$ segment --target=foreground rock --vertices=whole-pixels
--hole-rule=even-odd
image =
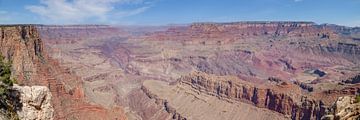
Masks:
[[[58,61],[49,57],[47,50],[43,43],[43,38],[41,38],[37,28],[33,25],[0,25],[0,53],[4,56],[6,60],[12,61],[12,77],[17,79],[19,84],[27,86],[47,86],[52,94],[51,103],[54,109],[54,119],[120,119],[126,119],[123,110],[120,105],[107,108],[94,104],[88,102],[85,97],[83,89],[83,84],[80,78],[61,66]]]
[[[21,108],[17,112],[18,115],[21,120],[53,120],[54,114],[54,110],[51,104],[51,98],[52,96],[48,88],[44,86],[31,86],[33,87],[25,86],[18,86],[16,85],[12,88],[20,93],[20,98]]]
[[[351,96],[346,96],[342,97],[339,97],[337,101],[334,104],[330,110],[328,114],[330,114],[325,116],[324,115],[323,119],[328,120],[356,120],[360,119],[360,105],[359,101],[357,101],[355,97]]]

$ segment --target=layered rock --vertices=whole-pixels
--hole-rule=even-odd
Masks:
[[[348,78],[347,79],[342,81],[344,83],[351,84],[355,84],[360,83],[360,74],[359,74],[352,76]]]
[[[220,99],[238,101],[249,103],[261,108],[267,108],[274,111],[281,113],[294,119],[320,119],[325,113],[325,106],[321,101],[317,101],[310,98],[306,96],[301,95],[297,87],[288,83],[284,82],[278,86],[271,86],[273,87],[257,85],[257,86],[244,82],[237,80],[236,78],[220,77],[208,75],[203,73],[196,72],[188,76],[183,77],[179,79],[180,84],[186,84],[191,86],[195,89],[201,92],[204,92],[211,95],[219,97]]]
[[[214,98],[218,97],[222,99],[212,101],[222,103],[226,101],[238,103],[246,103],[251,107],[257,106],[263,109],[296,119],[319,119],[323,112],[323,107],[329,105],[339,96],[357,94],[360,87],[352,85],[337,84],[343,77],[359,71],[356,65],[359,61],[357,51],[357,42],[346,34],[338,31],[345,31],[349,28],[338,30],[328,25],[317,25],[311,22],[238,22],[236,23],[197,23],[187,26],[171,26],[167,31],[146,30],[147,34],[138,34],[144,31],[132,29],[136,36],[120,35],[114,27],[104,26],[40,26],[41,37],[49,50],[51,57],[58,60],[58,64],[68,68],[63,72],[79,76],[79,78],[67,77],[64,83],[70,83],[79,79],[83,80],[84,88],[78,87],[72,87],[80,84],[73,84],[65,87],[65,92],[73,94],[80,99],[84,96],[91,102],[107,107],[117,105],[124,105],[128,119],[168,119],[171,112],[171,117],[192,119],[190,114],[184,114],[187,110],[191,111],[192,106],[210,108],[215,106],[196,106],[188,99],[197,94],[182,94],[183,91],[205,94]],[[238,78],[229,79],[217,78],[211,75],[212,79],[207,82],[180,82],[180,87],[193,86],[194,88],[188,87],[184,90],[176,89],[172,91],[160,91],[159,94],[175,92],[167,99],[160,95],[150,98],[145,95],[151,96],[144,89],[140,90],[143,81],[148,80],[175,81],[180,76],[186,75],[195,70],[222,76],[234,76]],[[77,105],[75,109],[68,110],[75,114],[79,111],[91,111],[102,112],[99,106],[94,107]],[[267,84],[268,77],[275,77],[280,79]],[[307,73],[306,71],[320,69],[323,73]],[[200,99],[194,98],[196,102],[203,103]],[[155,103],[153,99],[161,99],[160,102]],[[238,82],[239,78],[249,82]],[[197,109],[197,111],[204,111],[212,113],[206,110]],[[201,89],[209,92],[198,92]],[[236,115],[252,115],[240,113]],[[226,115],[228,111],[223,113],[220,115]],[[55,78],[60,79],[61,75]],[[85,88],[85,92],[80,91]],[[185,102],[180,104],[175,102]],[[221,105],[229,105],[225,103]]]
[[[60,66],[58,61],[49,57],[47,53],[41,38],[37,29],[34,25],[9,25],[5,26],[0,26],[0,52],[5,56],[8,61],[12,61],[12,69],[13,77],[16,78],[21,85],[25,85],[32,86],[36,85],[47,86],[52,94],[51,104],[54,108],[54,119],[75,119],[90,118],[93,116],[101,116],[106,119],[126,119],[122,109],[118,107],[110,108],[106,108],[88,103],[85,98],[82,85],[83,84],[79,77],[72,74],[67,70]]]
[[[148,87],[142,86],[141,88],[144,93],[151,99],[154,99],[156,104],[162,106],[164,110],[172,115],[172,119],[177,120],[186,120],[188,119],[180,114],[182,113],[177,112],[173,107],[168,104],[167,100],[162,98],[158,97],[159,96],[151,92]]]
[[[331,108],[327,113],[327,115],[323,117],[323,119],[328,120],[356,120],[360,118],[360,107],[359,98],[355,98],[354,96],[345,96],[343,97],[339,97],[335,102]]]
[[[332,43],[324,44],[312,45],[308,45],[306,46],[302,45],[298,46],[297,50],[298,49],[302,49],[302,52],[310,53],[319,55],[332,56],[336,55],[339,56],[346,58],[354,62],[354,63],[358,63],[360,58],[359,59],[360,52],[360,48],[358,45],[358,44],[350,42],[334,42]]]
[[[43,46],[42,42],[36,29],[36,27],[29,25],[11,25],[7,26],[0,26],[0,52],[9,60],[13,62],[12,66],[14,70],[13,75],[17,78],[19,82],[29,84],[40,83],[41,79],[38,79],[40,74],[36,74],[40,71],[37,65],[45,62]]]
[[[289,37],[317,39],[334,39],[338,38],[337,33],[329,27],[318,25],[312,22],[234,22],[232,23],[196,23],[192,24],[188,27],[177,27],[171,28],[165,32],[158,32],[151,37],[157,37],[157,40],[174,40],[189,41],[192,39],[203,39],[205,38],[210,39],[227,38],[220,41],[223,43],[230,42],[235,40],[260,36],[282,37],[286,36]]]
[[[212,119],[216,120],[220,119],[227,120],[246,120],[250,119],[257,120],[272,119],[281,120],[285,120],[290,119],[280,114],[264,108],[260,108],[244,103],[236,101],[230,100],[219,99],[218,97],[214,96],[195,90],[188,85],[184,84],[174,84],[170,85],[165,82],[159,81],[148,80],[143,83],[142,90],[147,94],[149,98],[153,99],[155,103],[162,107],[164,111],[166,111],[172,115],[169,119],[184,120],[197,120]]]

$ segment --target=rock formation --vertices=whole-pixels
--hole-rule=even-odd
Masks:
[[[37,28],[35,25],[2,25],[0,28],[0,52],[5,56],[7,60],[12,62],[12,69],[13,77],[17,79],[20,85],[32,86],[36,85],[48,87],[52,95],[51,103],[54,108],[54,119],[96,119],[97,117],[107,119],[126,119],[126,118],[121,107],[106,108],[88,103],[85,98],[82,87],[82,81],[76,76],[71,74],[59,65],[59,62],[49,57],[47,53]]]
[[[163,111],[164,110],[171,114],[171,117],[167,119],[187,120],[191,119],[192,120],[212,119],[237,120],[243,120],[252,119],[256,120],[271,119],[283,120],[290,119],[281,114],[262,108],[258,108],[249,104],[231,100],[229,99],[225,100],[205,93],[199,92],[191,88],[192,87],[187,85],[181,84],[171,85],[169,86],[166,82],[148,80],[144,82],[142,89],[151,99],[155,100],[155,103],[163,107]]]
[[[246,103],[264,109],[268,109],[293,119],[320,119],[324,113],[324,108],[329,105],[342,95],[352,95],[357,94],[357,85],[343,85],[337,84],[347,76],[356,72],[358,68],[350,66],[356,66],[359,61],[357,44],[346,32],[356,33],[350,28],[343,28],[326,25],[320,25],[310,22],[235,22],[233,23],[197,23],[187,26],[169,26],[167,30],[145,30],[146,33],[136,32],[141,30],[131,29],[131,33],[124,32],[126,28],[119,28],[115,31],[113,27],[95,26],[40,26],[39,30],[52,58],[59,60],[61,65],[68,68],[71,73],[81,77],[84,81],[85,96],[91,101],[105,106],[118,105],[125,106],[128,117],[135,119],[163,119],[175,117],[166,113],[170,112],[177,118],[186,118],[176,106],[172,106],[172,101],[166,101],[170,109],[163,109],[165,102],[152,102],[153,97],[149,97],[141,90],[143,81],[149,80],[157,80],[173,82],[182,76],[186,78],[193,71],[199,71],[216,76],[231,76],[235,77],[231,84],[239,84],[238,88],[225,81],[221,82],[216,79],[212,80],[212,87],[206,86],[205,82],[198,81],[199,83],[184,82],[180,84],[193,86],[196,90],[209,91],[205,94],[223,98],[220,100]],[[268,82],[269,77],[277,78],[281,81]],[[99,99],[98,95],[108,100]],[[102,34],[108,35],[104,38]],[[90,38],[86,36],[95,36]]]
[[[18,115],[21,120],[53,120],[54,118],[54,110],[52,106],[51,101],[52,96],[48,88],[44,86],[30,86],[32,87],[26,86],[21,86],[15,85],[12,89],[20,93],[20,102],[21,106],[17,112]]]
[[[258,85],[256,86],[246,82],[240,82],[242,81],[235,78],[219,77],[209,75],[202,73],[196,72],[188,76],[185,76],[179,79],[180,84],[186,84],[191,86],[198,91],[202,92],[219,97],[220,99],[238,101],[249,103],[261,108],[267,108],[274,111],[281,113],[294,119],[320,119],[323,115],[325,111],[324,105],[321,101],[317,101],[302,95],[298,87],[295,86],[290,83],[283,82],[279,85],[275,86]]]
[[[54,109],[54,119],[143,119],[147,120],[156,119],[208,119],[215,118],[224,119],[231,116],[227,119],[246,118],[266,119],[270,117],[281,119],[320,119],[338,97],[347,96],[353,96],[359,94],[360,88],[355,77],[348,82],[353,84],[344,84],[343,80],[348,80],[347,77],[359,74],[359,54],[358,28],[345,27],[334,25],[318,25],[312,22],[236,22],[232,23],[196,23],[189,25],[167,26],[162,29],[149,27],[144,30],[140,28],[93,25],[50,26],[44,25],[13,25],[0,27],[0,51],[9,60],[13,61],[13,77],[18,79],[20,84],[32,86],[36,85],[47,86],[52,94],[51,103]],[[192,110],[193,106],[197,106],[193,115],[188,112]],[[252,110],[260,116],[251,113],[245,113]],[[203,111],[206,115],[195,111]],[[212,112],[208,109],[217,109]],[[172,90],[165,90],[161,88],[167,88]],[[233,113],[228,109],[233,108]],[[235,105],[237,107],[226,107]]]
[[[345,80],[341,81],[348,84],[355,84],[360,83],[360,74],[356,74],[358,75],[351,76]]]
[[[333,105],[327,114],[329,115],[324,116],[323,119],[328,120],[358,120],[360,117],[360,107],[359,98],[356,98],[352,96],[346,96],[342,97],[339,97]]]
[[[173,98],[165,95],[172,93],[166,93],[167,90],[176,92],[174,96],[183,96],[180,90],[190,90],[185,93],[195,96],[196,99],[202,100],[209,104],[211,104],[210,98],[203,98],[201,94],[205,94],[216,97],[220,100],[225,101],[231,104],[238,104],[238,106],[244,106],[239,103],[244,103],[251,104],[260,108],[266,108],[284,115],[294,120],[312,120],[327,119],[331,120],[346,119],[358,119],[360,113],[359,108],[359,102],[352,96],[339,97],[334,103],[327,104],[320,100],[315,100],[312,96],[302,95],[298,87],[291,83],[283,82],[275,86],[270,86],[267,84],[254,86],[251,83],[239,80],[235,77],[227,76],[219,76],[209,75],[205,73],[195,72],[189,75],[181,77],[176,84],[168,85],[164,85],[164,83],[148,81],[144,83],[142,89],[151,99],[155,99],[155,103],[163,106],[166,111],[172,114],[174,119],[185,119],[189,117],[193,119],[201,119],[196,117],[177,109],[186,109],[172,106],[176,106],[177,98]],[[243,115],[240,119],[250,119]],[[225,119],[231,119],[231,116],[226,116]],[[175,89],[170,86],[176,86]]]

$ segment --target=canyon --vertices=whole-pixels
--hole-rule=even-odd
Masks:
[[[259,22],[205,23],[195,23],[187,25],[147,26],[70,25],[0,25],[0,50],[7,60],[12,62],[13,77],[17,79],[20,85],[31,86],[45,86],[50,90],[54,119],[80,119],[161,120],[175,119],[180,120],[198,120],[209,119],[244,120],[253,119],[257,120],[270,119],[316,120],[323,119],[357,119],[360,115],[356,98],[360,91],[359,79],[360,71],[360,28],[325,24],[320,25],[312,22]]]

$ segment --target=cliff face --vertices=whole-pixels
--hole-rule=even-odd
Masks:
[[[302,52],[314,54],[328,56],[340,56],[349,60],[355,63],[359,63],[360,57],[360,48],[358,44],[354,43],[349,43],[338,41],[340,42],[335,42],[328,44],[321,44],[308,46],[300,45],[296,48],[299,49],[302,51]]]
[[[325,113],[325,106],[321,101],[317,101],[302,95],[298,88],[290,83],[284,82],[278,85],[272,87],[259,85],[257,86],[251,85],[250,83],[242,82],[233,78],[219,77],[209,75],[202,73],[196,72],[188,76],[185,76],[179,79],[180,84],[186,84],[199,91],[204,92],[211,95],[219,97],[220,99],[238,101],[249,103],[261,108],[266,108],[280,113],[290,117],[293,119],[320,119]]]
[[[246,120],[250,119],[257,120],[271,119],[280,120],[288,120],[289,118],[279,113],[263,108],[256,107],[252,105],[218,96],[214,96],[205,92],[200,92],[197,90],[186,84],[174,84],[170,85],[164,82],[160,81],[154,81],[150,80],[143,83],[142,89],[147,95],[151,99],[155,100],[154,102],[159,106],[163,107],[163,110],[171,114],[171,119],[182,120],[201,120],[206,119],[217,120],[221,119],[228,120]]]
[[[89,111],[102,112],[101,106],[109,108],[113,106],[126,106],[126,113],[129,119],[165,119],[169,117],[168,113],[172,113],[174,118],[187,119],[198,115],[198,118],[221,118],[225,116],[233,116],[229,119],[243,116],[258,117],[254,114],[246,114],[240,111],[249,108],[259,109],[278,114],[282,117],[297,119],[319,119],[324,113],[324,107],[330,105],[338,96],[358,94],[360,86],[339,83],[345,77],[358,72],[359,54],[358,42],[348,35],[354,32],[344,33],[350,28],[335,28],[328,25],[317,25],[311,22],[238,22],[236,23],[197,23],[187,26],[172,26],[165,30],[142,30],[130,29],[130,34],[122,33],[122,28],[116,28],[109,26],[38,26],[41,38],[45,44],[51,58],[56,59],[51,62],[51,72],[57,72],[55,76],[50,76],[55,81],[60,81],[59,86],[64,85],[65,92],[79,99],[85,98],[95,104],[102,105],[95,107],[77,104],[75,109],[70,109],[71,113],[66,115],[78,114],[82,109],[84,114]],[[147,89],[141,86],[146,80],[157,80],[170,82],[175,81],[182,76],[181,90],[176,88],[166,91],[159,91],[155,94],[149,94]],[[235,114],[231,113],[223,106],[232,105],[224,102],[247,103],[247,107],[239,108],[239,113]],[[212,100],[204,102],[202,98],[193,98],[192,96],[199,97],[195,93],[190,95],[186,93],[191,91],[205,95],[204,99],[208,97]],[[203,105],[198,111],[205,111],[213,116],[205,115],[190,108],[197,105]],[[53,68],[54,64],[67,69],[59,72],[57,67]],[[212,108],[224,116],[217,116],[213,113]],[[230,76],[237,77],[229,79],[214,76]],[[269,83],[268,77],[278,78],[282,80],[273,80]],[[192,74],[188,76],[193,71],[201,71],[205,73]],[[196,115],[189,115],[185,110],[193,111]],[[202,104],[194,104],[193,99]],[[257,118],[266,118],[266,114]],[[159,102],[154,103],[153,98]],[[159,87],[153,87],[154,91]],[[313,72],[317,70],[321,73]],[[218,97],[222,99],[212,99]],[[211,106],[207,102],[212,102]]]
[[[155,37],[159,40],[182,40],[189,41],[192,39],[201,39],[208,38],[206,39],[226,38],[230,39],[221,40],[222,43],[230,42],[237,39],[240,39],[263,36],[280,37],[286,37],[314,39],[335,39],[339,37],[339,36],[334,30],[329,27],[325,27],[320,25],[316,25],[315,23],[311,22],[236,22],[232,23],[196,23],[192,24],[188,27],[174,27],[165,32],[158,32],[151,37]],[[176,36],[176,38],[170,37],[168,36]]]
[[[2,54],[9,60],[13,62],[14,75],[18,80],[19,82],[30,85],[33,85],[37,83],[40,83],[39,74],[36,74],[40,71],[37,65],[45,62],[43,54],[43,45],[41,40],[40,40],[38,32],[34,26],[1,26],[0,29],[0,50]]]
[[[154,99],[156,104],[163,106],[163,109],[172,115],[174,119],[201,119],[201,115],[197,116],[195,112],[190,113],[184,112],[188,103],[185,100],[190,100],[195,103],[197,103],[196,106],[203,106],[197,100],[203,101],[207,104],[213,105],[210,97],[204,97],[203,94],[214,96],[218,101],[215,103],[222,104],[219,102],[226,102],[233,105],[243,106],[242,103],[246,103],[260,108],[264,108],[284,115],[286,119],[301,120],[314,120],[327,119],[331,120],[336,119],[353,119],[358,117],[359,113],[358,109],[359,105],[358,101],[356,102],[354,96],[346,96],[354,94],[344,92],[341,93],[347,97],[339,97],[336,101],[332,100],[331,103],[326,103],[309,94],[304,94],[299,87],[292,83],[288,83],[284,81],[273,79],[269,80],[270,83],[266,83],[261,85],[255,85],[252,83],[240,80],[236,77],[228,76],[221,76],[211,75],[201,72],[194,72],[189,75],[181,77],[176,83],[166,84],[159,82],[145,81],[141,89],[146,93],[149,98]],[[234,118],[233,113],[225,117],[226,119],[230,119]],[[329,93],[324,93],[328,96],[337,96],[337,94]],[[183,97],[183,102],[177,104],[177,100]],[[248,116],[242,116],[237,119],[246,119]],[[243,107],[240,113],[235,112],[236,114],[240,114],[245,111]],[[193,99],[185,97],[187,95],[195,97]],[[206,109],[201,109],[203,115],[206,111]],[[181,94],[185,90],[185,95]],[[257,116],[262,116],[259,112]],[[222,107],[218,107],[218,109],[222,109]],[[171,92],[167,92],[165,91],[173,91]]]
[[[345,96],[343,97],[339,97],[331,107],[332,108],[328,111],[326,116],[324,116],[324,119],[329,120],[356,120],[360,118],[360,113],[359,111],[360,107],[359,98],[356,98],[352,96]]]
[[[49,73],[50,69],[48,66],[50,61],[46,56],[46,54],[43,50],[43,45],[38,33],[36,27],[29,25],[15,25],[13,26],[1,26],[1,46],[0,48],[3,55],[10,61],[12,61],[13,75],[18,81],[22,85],[30,85],[28,86],[36,85],[40,85],[49,87],[54,96],[52,100],[56,110],[56,117],[61,114],[63,114],[59,104],[62,99],[58,96],[61,94],[65,94],[64,90],[61,85],[56,82],[61,82],[48,77],[54,73]]]
[[[54,108],[54,119],[84,119],[99,116],[103,118],[113,119],[126,119],[121,108],[116,108],[109,110],[97,105],[92,105],[86,102],[84,95],[81,81],[79,77],[73,75],[68,71],[60,66],[58,62],[48,56],[36,27],[32,25],[9,25],[7,26],[0,26],[0,52],[10,61],[12,61],[13,77],[16,78],[21,85],[26,85],[31,86],[36,85],[47,86],[52,94],[51,102]]]

